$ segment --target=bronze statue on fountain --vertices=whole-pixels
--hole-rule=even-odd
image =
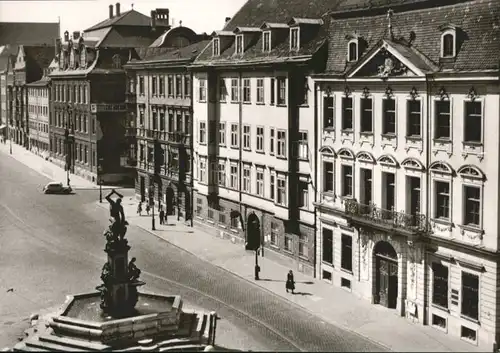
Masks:
[[[96,288],[101,294],[101,307],[106,313],[114,315],[126,315],[132,311],[137,303],[138,297],[137,287],[144,285],[145,283],[138,280],[141,272],[135,264],[135,257],[128,263],[127,259],[130,248],[128,242],[125,238],[128,223],[125,218],[123,207],[121,204],[123,196],[113,189],[106,197],[110,205],[111,224],[104,234],[106,241],[105,251],[108,255],[108,261],[103,265],[101,276],[102,284]],[[112,195],[117,195],[118,199],[116,201],[112,199]]]

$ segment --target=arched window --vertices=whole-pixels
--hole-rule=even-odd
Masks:
[[[347,148],[343,148],[338,151],[338,156],[341,158],[347,159],[354,160],[354,153],[349,149]]]
[[[394,168],[398,166],[398,163],[394,157],[390,155],[382,155],[377,160],[379,164],[391,167],[395,167]]]
[[[453,169],[448,163],[440,161],[438,161],[433,163],[432,163],[429,168],[430,171],[433,172],[444,174],[452,175],[453,173]]]
[[[455,37],[454,33],[447,32],[443,34],[442,39],[442,56],[443,58],[454,57],[455,55]]]
[[[358,60],[358,41],[355,39],[354,39],[350,41],[348,45],[348,61],[350,62]]]
[[[425,169],[421,162],[414,158],[406,158],[401,164],[405,169],[409,169],[413,170],[422,171]]]
[[[375,163],[375,158],[369,152],[361,151],[356,155],[356,159],[359,161],[361,161],[371,163]]]
[[[332,148],[328,146],[322,146],[319,150],[320,153],[324,155],[329,157],[333,157],[335,156],[335,152],[334,152],[333,148]]]
[[[465,165],[460,168],[457,172],[461,177],[480,180],[484,180],[485,176],[483,172],[478,168],[474,166],[470,165]]]

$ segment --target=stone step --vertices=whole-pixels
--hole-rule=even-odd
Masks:
[[[81,340],[73,338],[54,335],[45,335],[39,337],[39,341],[44,342],[52,343],[61,345],[65,347],[69,347],[78,349],[82,350],[101,351],[111,350],[111,347],[97,342],[92,342],[85,340]]]
[[[38,337],[32,337],[34,338],[26,341],[26,346],[29,348],[37,351],[42,350],[53,352],[56,351],[76,352],[80,352],[83,350],[71,347],[67,347],[56,343],[44,342],[39,340]]]

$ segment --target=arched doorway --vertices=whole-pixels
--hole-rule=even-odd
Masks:
[[[247,235],[246,250],[256,250],[260,247],[261,239],[260,221],[255,213],[251,213],[248,218],[247,223]]]
[[[173,215],[174,213],[174,209],[175,193],[172,187],[170,186],[168,186],[166,190],[166,197],[165,195],[166,203],[166,209],[167,215]]]
[[[391,309],[396,309],[397,305],[398,291],[398,267],[397,254],[391,244],[385,241],[379,241],[374,248],[375,268],[375,289],[374,302]]]

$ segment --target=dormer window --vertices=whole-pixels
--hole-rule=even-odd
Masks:
[[[300,43],[299,42],[299,27],[295,27],[290,29],[290,49],[293,50],[298,50],[299,48]]]
[[[271,48],[271,33],[270,31],[266,31],[264,32],[263,33],[263,52],[270,52]]]
[[[219,56],[220,54],[220,40],[219,38],[215,38],[213,41],[213,56]]]
[[[445,58],[455,57],[456,53],[455,44],[455,32],[450,30],[443,33],[442,38],[442,57]]]
[[[353,62],[358,60],[358,40],[356,39],[352,39],[348,44],[348,52],[347,54],[348,58],[348,62]]]
[[[237,35],[236,38],[236,54],[242,54],[243,52],[243,45],[244,41],[243,39],[243,35]]]

